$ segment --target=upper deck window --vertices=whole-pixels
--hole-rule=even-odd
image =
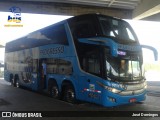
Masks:
[[[101,31],[102,29],[102,34],[106,36],[113,37],[120,39],[123,41],[136,41],[136,37],[132,29],[127,22],[121,20],[115,19],[108,17],[99,16],[98,18],[100,23]]]
[[[93,16],[80,16],[82,17],[78,17],[70,20],[69,23],[72,33],[74,38],[86,38],[93,37],[97,36],[98,32],[97,27],[96,28],[97,24],[95,20],[95,17]]]
[[[96,32],[95,34],[95,29],[93,25],[93,24],[88,21],[83,21],[85,22],[82,22],[76,25],[75,30],[75,34],[77,37],[78,38],[85,38],[95,36]]]

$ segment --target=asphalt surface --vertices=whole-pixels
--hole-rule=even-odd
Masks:
[[[160,95],[160,82],[156,81],[157,82],[148,82],[147,97],[147,98],[144,102],[140,103],[136,103],[128,105],[125,105],[113,107],[109,107],[109,108],[89,103],[70,104],[63,101],[54,99],[49,97],[48,96],[24,89],[12,87],[10,84],[2,79],[0,79],[0,110],[2,115],[2,112],[17,112],[15,111],[21,112],[21,113],[26,111],[33,112],[40,112],[47,111],[49,112],[45,112],[48,116],[48,117],[42,116],[44,118],[33,118],[17,117],[15,116],[11,118],[7,117],[0,118],[1,119],[6,120],[19,119],[23,120],[24,119],[49,119],[54,120],[52,119],[58,120],[56,119],[65,120],[71,120],[69,119],[78,120],[99,120],[103,119],[106,120],[107,113],[110,117],[108,118],[115,120],[121,119],[126,120],[130,119],[135,120],[140,119],[149,120],[153,119],[155,120],[159,120],[160,118],[160,99],[159,101]],[[140,111],[150,113],[154,112],[154,114],[158,114],[159,117],[127,117],[131,115],[129,111],[136,113],[136,111]],[[49,115],[53,116],[49,117]],[[66,115],[69,114],[69,116]],[[124,115],[125,117],[122,116]]]

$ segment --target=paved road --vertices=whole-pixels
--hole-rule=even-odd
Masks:
[[[125,105],[121,106],[113,107],[108,108],[93,104],[87,103],[75,104],[77,105],[70,104],[63,101],[53,99],[47,96],[34,92],[23,89],[15,88],[16,87],[11,87],[9,83],[3,80],[0,80],[0,111],[84,111],[88,112],[86,111],[101,111],[103,112],[108,111],[112,111],[111,115],[112,114],[117,112],[119,115],[118,111],[124,111],[127,115],[127,111],[160,111],[160,101],[159,103],[160,94],[159,89],[160,91],[160,86],[157,85],[157,83],[152,84],[152,86],[149,85],[148,93],[146,101],[143,103],[137,103],[129,105]],[[106,120],[106,118],[102,117],[91,117],[92,115],[88,116],[90,117],[82,117],[84,118],[78,117],[64,117],[44,118],[47,119],[65,119],[69,120],[71,119],[82,120],[98,119],[98,120],[102,119]],[[160,119],[158,117],[154,118],[150,117],[132,117],[128,119],[132,119],[134,120],[139,119],[145,119],[143,120],[150,119]],[[115,120],[120,119],[126,120],[129,118],[125,117],[113,117],[111,118]],[[64,112],[59,112],[58,114],[64,114]],[[18,118],[21,119],[26,119],[28,120],[28,118]],[[98,113],[94,112],[93,115],[98,114]],[[10,118],[11,120],[17,118]],[[57,114],[55,113],[53,112],[52,114]],[[68,113],[71,114],[71,113],[72,112]],[[153,86],[156,85],[158,86]],[[93,113],[88,113],[91,114]],[[5,118],[0,118],[3,119]]]

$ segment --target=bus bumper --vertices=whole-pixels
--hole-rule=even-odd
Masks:
[[[121,105],[126,104],[130,104],[143,101],[146,99],[146,91],[143,92],[143,93],[135,95],[126,96],[122,96],[118,94],[110,93],[110,92],[106,95],[105,96],[103,99],[104,103],[103,101],[103,106],[109,107]]]

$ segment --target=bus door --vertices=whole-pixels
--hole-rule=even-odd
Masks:
[[[80,76],[80,80],[79,81],[81,85],[82,88],[81,88],[83,92],[83,99],[88,101],[93,102],[95,103],[100,102],[101,92],[101,87],[100,89],[98,85],[97,87],[97,83],[98,79],[102,79],[99,77],[101,73],[100,72],[100,58],[98,53],[94,51],[90,51],[92,52],[86,52],[82,59],[81,60],[81,68],[85,71],[84,75]]]
[[[46,81],[47,73],[47,66],[46,61],[47,63],[46,59],[39,59],[39,90],[40,90],[46,89],[46,85],[47,79]]]

